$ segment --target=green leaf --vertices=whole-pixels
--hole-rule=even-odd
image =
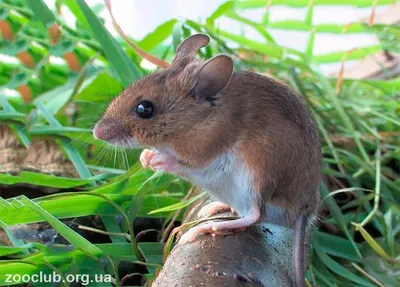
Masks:
[[[193,203],[202,197],[206,195],[207,192],[203,192],[187,200],[179,202],[180,203],[173,204],[159,209],[153,210],[150,213],[149,211],[149,215],[158,213],[163,212],[169,212],[184,208]]]
[[[33,185],[38,186],[45,186],[64,189],[73,188],[86,185],[100,179],[105,178],[105,175],[99,175],[85,179],[77,179],[73,178],[61,177],[50,175],[38,173],[23,171],[18,176],[14,176],[5,174],[0,174],[0,182],[3,184],[11,185],[19,183],[24,183]]]
[[[313,236],[319,243],[324,251],[325,252],[330,255],[341,258],[353,261],[354,262],[361,262],[361,260],[358,256],[353,247],[350,241],[340,237],[329,234],[324,232],[317,231],[313,232]],[[359,245],[356,246],[359,247]]]
[[[76,0],[87,21],[91,28],[93,35],[99,43],[100,43],[104,53],[112,65],[119,76],[125,87],[129,86],[133,82],[139,78],[142,74],[139,68],[134,64],[121,47],[112,37],[97,17],[85,2],[84,0]]]
[[[19,201],[39,215],[44,220],[48,222],[57,232],[72,244],[75,248],[83,250],[93,255],[99,255],[102,251],[87,240],[67,226],[35,203],[30,200],[24,196],[19,198]]]
[[[152,50],[163,43],[166,39],[170,37],[172,33],[174,25],[179,21],[175,19],[173,19],[163,23],[150,33],[145,36],[138,44],[143,50],[150,51]]]
[[[63,85],[55,88],[45,93],[38,96],[34,101],[35,105],[39,102],[43,103],[43,108],[48,112],[47,119],[48,121],[50,114],[53,115],[57,114],[71,99],[74,95],[74,87],[80,90],[91,84],[93,80],[95,80],[98,73],[102,72],[104,68],[92,68],[83,75],[87,78],[82,82],[77,81],[79,80],[81,74],[77,75],[73,75],[69,77],[68,81]],[[86,69],[81,72],[84,73]],[[81,85],[77,87],[76,85]]]
[[[27,3],[33,13],[33,20],[36,21],[40,21],[47,29],[51,27],[55,22],[55,19],[53,14],[44,2],[43,0],[27,0]]]
[[[79,102],[80,101],[87,101],[91,103],[102,103],[111,101],[115,97],[124,89],[120,82],[115,79],[106,71],[100,73],[88,84],[81,88],[80,92],[75,96],[75,100]]]
[[[305,24],[310,27],[312,27],[313,19],[314,6],[315,2],[314,1],[310,1],[309,4],[308,10],[305,18]]]
[[[339,0],[317,0],[314,5],[336,5],[340,6],[347,5],[351,5],[357,7],[371,7],[371,0],[359,0],[355,1]],[[236,0],[236,9],[245,9],[264,8],[269,0]],[[271,0],[271,6],[282,5],[295,8],[303,8],[308,6],[311,0]],[[391,4],[395,3],[395,0],[381,0],[376,2],[379,5],[384,5]]]
[[[62,41],[58,41],[55,45],[50,46],[49,53],[52,55],[59,57],[61,57],[66,53],[75,49],[76,43],[76,42],[69,40],[60,40]]]
[[[359,250],[350,233],[343,215],[339,207],[335,201],[332,197],[327,197],[329,193],[328,189],[324,183],[322,183],[321,186],[320,193],[321,191],[322,198],[326,198],[325,200],[325,204],[326,204],[331,214],[339,228],[344,232],[346,236],[352,244],[353,247],[355,251],[360,258],[362,258],[361,254]]]
[[[361,59],[369,55],[377,52],[381,50],[381,46],[379,45],[374,45],[376,46],[365,47],[359,48],[355,50],[350,54],[346,57],[347,61]],[[314,58],[317,63],[322,64],[332,63],[339,62],[343,59],[343,56],[349,51],[342,51],[340,52],[334,52],[326,54],[320,55],[315,55]]]
[[[214,21],[222,16],[228,11],[232,10],[232,9],[234,6],[235,2],[233,1],[226,1],[226,2],[222,4],[206,19],[206,23],[209,25],[214,25]]]
[[[174,24],[172,32],[173,41],[174,51],[175,52],[177,48],[183,39],[183,26],[185,22],[186,21],[179,21]]]
[[[25,120],[25,114],[17,112],[8,112],[0,111],[0,121],[3,120],[3,121],[8,120],[18,121],[23,123]]]
[[[80,8],[76,0],[63,0],[63,2],[68,8],[80,23],[84,26],[87,31],[90,31],[91,29],[89,23],[88,23],[84,14]]]
[[[15,124],[10,126],[15,128],[20,139],[26,148],[27,147],[30,145],[30,140],[29,136],[25,130],[25,127],[22,125]],[[8,102],[5,96],[2,95],[2,90],[0,87],[0,106],[2,106],[5,112],[16,112],[16,111]]]
[[[315,40],[315,30],[312,30],[310,33],[308,43],[307,42],[306,54],[309,58],[313,57],[313,51]]]
[[[212,27],[208,26],[206,27],[215,33],[215,34],[233,41],[248,47],[258,52],[271,57],[282,58],[284,54],[290,51],[299,54],[292,49],[284,48],[272,43],[261,43],[250,39],[244,36],[237,35],[227,32],[221,30],[215,31]]]
[[[354,222],[352,222],[352,225],[356,227],[356,228],[361,234],[365,240],[377,254],[389,262],[390,258],[389,256],[376,241],[361,225]]]
[[[11,89],[15,89],[22,85],[27,83],[29,79],[30,75],[28,73],[20,72],[22,73],[18,73],[14,74],[6,86]]]
[[[4,41],[1,46],[0,51],[1,54],[4,54],[10,56],[17,56],[17,55],[19,52],[28,50],[29,46],[30,46],[28,41],[23,40],[17,40],[13,42],[8,42]]]
[[[315,249],[315,251],[320,259],[325,265],[328,268],[337,274],[353,282],[361,285],[362,286],[371,287],[375,286],[362,278],[356,275],[349,270],[343,267],[342,265],[335,261],[331,258],[325,253],[317,240],[313,239],[312,242],[313,242],[313,246]]]
[[[67,136],[74,133],[78,134],[87,133],[91,134],[93,130],[89,129],[86,129],[74,127],[68,127],[42,126],[35,126],[28,131],[32,135],[63,135]],[[0,119],[1,117],[1,112],[0,114]]]
[[[54,216],[59,219],[86,216],[95,214],[99,215],[114,216],[120,215],[120,212],[102,198],[94,196],[77,194],[71,195],[60,194],[50,200],[51,197],[36,198],[35,202],[39,204],[42,208]],[[1,215],[1,219],[6,225],[25,224],[43,221],[43,218],[25,206],[15,206],[18,202],[18,198],[10,198],[5,201],[0,198],[0,202],[3,201],[0,205]],[[162,213],[151,215],[147,214],[157,206],[167,206],[179,202],[178,199],[166,196],[158,197],[150,195],[146,195],[142,205],[137,215],[139,217],[162,218],[166,215]],[[104,194],[111,200],[117,204],[127,206],[132,198],[132,194]]]

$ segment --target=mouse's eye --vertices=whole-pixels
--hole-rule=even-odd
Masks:
[[[154,113],[154,105],[149,101],[142,101],[138,103],[134,110],[135,112],[140,118],[147,119],[152,117]]]

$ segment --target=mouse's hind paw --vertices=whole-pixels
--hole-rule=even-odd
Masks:
[[[233,213],[234,214],[236,214],[233,208],[226,204],[218,201],[213,201],[215,202],[211,202],[203,207],[201,209],[198,214],[198,218],[205,218],[210,217],[216,214],[229,211]]]

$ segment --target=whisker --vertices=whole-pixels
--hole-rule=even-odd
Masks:
[[[115,169],[116,165],[116,159],[117,151],[117,147],[114,146],[114,162],[113,166]]]

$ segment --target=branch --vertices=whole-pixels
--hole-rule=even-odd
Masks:
[[[276,225],[263,223],[248,228],[244,231],[224,236],[203,235],[193,242],[181,244],[177,242],[167,259],[153,286],[292,286],[292,242],[293,230]],[[196,220],[198,211],[211,200],[208,199],[193,207],[189,208],[184,220],[186,222]],[[217,216],[223,216],[232,217],[232,213],[224,213]]]

